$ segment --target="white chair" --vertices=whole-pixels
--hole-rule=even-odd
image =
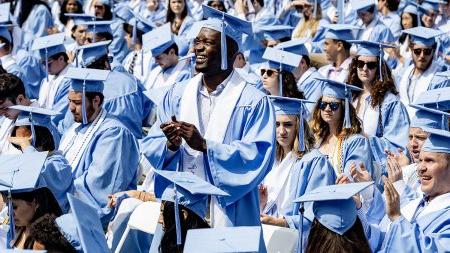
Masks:
[[[128,234],[131,229],[135,229],[151,234],[155,234],[156,228],[158,224],[158,220],[160,215],[160,209],[161,203],[155,202],[144,202],[136,207],[132,213],[129,220],[126,228],[117,246],[115,253],[119,253],[123,245]]]
[[[263,224],[262,226],[263,234],[264,239],[266,248],[268,253],[291,253],[296,252],[298,240],[298,231],[293,229],[271,225],[267,225]]]

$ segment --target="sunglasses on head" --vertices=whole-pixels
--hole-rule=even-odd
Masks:
[[[432,54],[433,49],[429,48],[415,48],[417,49],[413,49],[413,53],[417,56],[421,56],[422,51],[425,56],[428,56]]]
[[[378,62],[376,61],[372,61],[366,62],[361,60],[357,60],[357,67],[361,69],[366,65],[368,69],[372,70],[376,68],[377,68],[378,64]]]
[[[264,76],[264,74],[267,74],[268,77],[273,77],[271,76],[275,73],[279,73],[278,72],[270,69],[265,70],[267,69],[262,69],[260,70],[261,72],[261,76]]]
[[[319,108],[322,110],[325,110],[327,107],[328,106],[330,107],[331,111],[335,111],[339,109],[340,105],[340,103],[338,102],[325,102],[321,101],[319,104]]]

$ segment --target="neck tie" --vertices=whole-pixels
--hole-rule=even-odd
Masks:
[[[417,217],[418,217],[425,207],[427,200],[427,198],[425,197],[423,197],[416,209],[416,211],[415,211],[413,216],[411,220],[411,223],[416,222]]]
[[[135,73],[134,72],[134,68],[137,58],[138,53],[136,51],[133,56],[132,60],[128,69],[128,72],[131,74]]]

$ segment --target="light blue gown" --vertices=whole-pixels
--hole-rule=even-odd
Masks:
[[[207,140],[207,152],[204,156],[205,173],[212,184],[227,192],[231,196],[217,198],[220,206],[225,209],[226,216],[234,226],[251,226],[260,225],[259,211],[259,199],[258,186],[271,168],[274,162],[275,142],[275,115],[273,107],[268,98],[251,84],[246,84],[238,100],[225,134],[223,143]],[[155,169],[176,170],[181,151],[179,149],[174,155],[170,155],[166,144],[167,140],[160,128],[161,123],[170,121],[173,115],[179,116],[181,98],[188,81],[176,85],[166,94],[161,104],[156,123],[153,126],[141,145],[143,153]],[[169,183],[160,177],[155,178],[155,194],[159,198]]]
[[[54,26],[52,14],[43,4],[39,4],[34,6],[28,17],[21,27],[23,31],[23,37],[21,43],[17,45],[23,49],[28,50],[26,49],[31,48],[31,44],[35,38],[37,38],[48,35],[48,29]],[[14,42],[18,44],[18,41]]]
[[[125,32],[123,28],[123,22],[119,19],[116,20],[116,21],[111,24],[111,28],[113,37],[113,40],[109,46],[109,52],[113,53],[114,59],[118,62],[122,62],[126,56],[130,51],[125,40],[126,33]]]
[[[190,46],[191,40],[188,38],[190,29],[194,23],[195,20],[191,17],[190,16],[186,16],[183,21],[177,35],[175,35],[175,40],[177,44],[178,48],[178,55],[182,57],[183,56],[187,55]]]
[[[24,82],[27,97],[31,99],[38,99],[39,95],[40,86],[42,79],[46,77],[45,69],[40,62],[41,61],[31,53],[27,52],[24,50],[19,50],[17,58],[19,67],[22,69],[25,76],[26,82]]]
[[[137,181],[137,171],[139,160],[139,151],[136,139],[130,131],[122,124],[117,120],[108,114],[102,123],[92,137],[89,144],[82,154],[80,161],[77,167],[73,169],[74,186],[76,196],[97,209],[101,218],[103,226],[108,224],[111,214],[110,209],[106,207],[108,202],[108,195],[114,193],[129,190],[136,189]],[[84,132],[89,127],[80,125],[75,132]]]
[[[396,42],[395,41],[394,37],[390,29],[376,16],[372,22],[374,22],[372,31],[370,33],[369,38],[367,38],[367,40],[377,42],[392,43]],[[366,28],[361,25],[363,21],[358,22],[358,25],[359,24],[365,29],[358,30],[357,32],[357,36],[354,37],[358,39],[363,39],[362,35]]]
[[[323,77],[315,68],[311,68],[301,76],[297,83],[297,86],[299,90],[303,92],[306,100],[317,102],[320,98],[322,95],[323,86],[323,82],[320,81],[315,78],[323,78]],[[313,112],[316,105],[316,104],[309,103],[305,105],[310,113],[311,116]]]

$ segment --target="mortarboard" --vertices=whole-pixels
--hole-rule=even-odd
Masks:
[[[254,31],[256,33],[262,33],[264,39],[269,40],[279,40],[283,38],[290,38],[291,36],[291,32],[294,28],[294,27],[287,25],[277,25],[273,25],[255,26]]]
[[[167,187],[163,193],[161,198],[162,200],[174,202],[175,218],[176,223],[177,243],[179,246],[181,243],[181,228],[178,208],[178,204],[182,205],[196,213],[199,217],[204,219],[206,215],[206,208],[207,198],[209,195],[224,196],[229,196],[229,194],[193,174],[189,172],[155,170],[154,172],[159,175],[170,181],[174,184],[173,187]]]
[[[446,4],[446,2],[437,0],[424,0],[420,6],[420,8],[424,10],[424,13],[432,12],[433,11],[435,12],[439,10],[439,4]]]
[[[327,39],[343,40],[344,41],[352,40],[354,39],[353,34],[353,30],[357,29],[361,29],[362,28],[356,26],[345,24],[326,24],[322,26],[327,29],[324,36],[326,40]]]
[[[11,28],[15,26],[12,24],[0,24],[0,37],[2,37],[6,40],[11,44],[13,39],[10,31],[10,27]]]
[[[36,139],[34,126],[36,125],[44,127],[48,129],[52,135],[55,147],[56,149],[59,143],[60,139],[59,133],[56,128],[52,122],[51,117],[60,114],[59,112],[50,109],[28,106],[19,105],[15,105],[8,108],[22,111],[15,122],[15,126],[30,126],[32,134],[32,142],[34,147]]]
[[[82,99],[82,120],[83,124],[88,124],[87,117],[85,107],[86,102],[85,93],[88,92],[103,92],[103,88],[104,86],[103,81],[105,81],[109,75],[110,71],[106,70],[90,69],[84,68],[76,68],[70,67],[66,74],[66,78],[72,79],[70,83],[71,85],[71,90],[78,92],[83,92]]]
[[[352,9],[358,12],[362,11],[366,11],[371,7],[376,5],[376,4],[375,0],[352,0],[351,3]]]
[[[78,67],[78,61],[80,61],[81,68],[82,67],[86,67],[88,66],[103,56],[108,54],[108,46],[110,45],[111,41],[112,40],[107,40],[109,41],[104,41],[93,43],[77,47],[76,49],[77,51],[76,64]]]
[[[289,52],[298,55],[307,56],[310,54],[305,46],[305,43],[309,42],[310,40],[305,38],[301,38],[299,39],[295,39],[277,44],[274,48]]]
[[[298,147],[299,151],[305,151],[304,130],[304,126],[303,121],[308,118],[308,110],[305,104],[308,103],[316,103],[311,101],[293,98],[284,97],[278,96],[269,96],[270,99],[274,107],[276,115],[293,115],[299,117],[299,134],[298,132],[299,145]]]
[[[415,104],[410,104],[410,106],[418,110],[415,115],[411,120],[410,127],[416,127],[421,128],[425,127],[438,129],[449,130],[448,126],[449,126],[448,120],[450,116],[450,114],[436,109],[428,108],[424,106]]]
[[[344,117],[343,128],[347,129],[351,127],[350,110],[352,95],[352,91],[360,91],[364,90],[355,86],[340,82],[328,79],[322,78],[316,78],[316,79],[325,83],[325,85],[322,92],[322,96],[327,96],[345,100]]]
[[[321,224],[337,234],[342,235],[354,225],[357,217],[356,210],[356,206],[352,197],[375,183],[373,182],[365,182],[361,183],[354,183],[334,185],[322,186],[306,193],[300,197],[294,200],[294,202],[313,202],[312,206],[306,210],[304,216],[312,222],[316,218]]]
[[[0,23],[6,23],[10,21],[10,4],[12,3],[7,2],[5,3],[0,4]]]
[[[32,50],[39,50],[39,52],[41,59],[45,61],[45,66],[47,82],[48,80],[48,59],[54,55],[58,53],[66,52],[66,50],[64,46],[65,38],[65,33],[63,32],[46,36],[38,38],[34,40],[32,46]]]
[[[378,61],[379,63],[379,76],[381,82],[382,80],[382,62],[384,54],[384,49],[387,48],[395,48],[395,46],[390,45],[382,43],[369,41],[359,40],[350,40],[349,43],[353,43],[358,44],[357,51],[356,55],[361,56],[372,56],[379,57]]]
[[[184,253],[204,253],[219,252],[223,253],[242,252],[260,252],[261,232],[261,226],[240,226],[238,227],[226,227],[202,229],[194,229],[188,230],[184,247]]]
[[[118,5],[115,9],[116,16],[126,22],[128,22],[132,17],[133,19],[133,15],[132,11],[128,5]]]
[[[112,25],[114,21],[108,20],[110,21],[105,21],[101,20],[103,21],[90,21],[82,23],[83,26],[84,24],[87,28],[87,31],[94,34],[94,35],[98,33],[108,33],[112,34],[112,32],[111,25]],[[93,36],[94,41],[92,42],[95,42],[95,36]]]
[[[411,42],[415,44],[424,46],[429,47],[437,43],[435,39],[435,37],[439,36],[443,34],[443,32],[439,30],[425,27],[414,27],[409,29],[403,30],[403,33],[405,33],[409,34],[411,38],[410,37]]]
[[[412,4],[409,1],[408,3],[404,9],[403,9],[402,13],[410,13],[412,14],[419,15],[419,13],[416,5]]]
[[[152,54],[153,57],[156,57],[162,54],[164,51],[175,43],[171,29],[170,24],[171,23],[168,23],[155,29],[143,35],[143,39],[142,37],[144,48],[146,50],[150,50]]]
[[[428,152],[446,153],[449,154],[450,152],[450,132],[445,130],[440,129],[428,128],[422,128],[422,130],[430,134],[428,138],[424,143],[421,150]]]
[[[96,20],[96,17],[88,14],[82,13],[65,13],[64,15],[72,19],[74,23],[74,25],[79,25],[83,24],[87,22],[94,21]]]
[[[137,43],[137,30],[141,31],[144,34],[150,31],[157,26],[148,20],[143,17],[138,13],[134,11],[130,10],[130,11],[133,15],[133,17],[126,22],[128,24],[133,27],[132,34],[132,39],[133,43]]]
[[[228,67],[226,37],[227,36],[235,41],[239,47],[241,47],[242,41],[242,37],[243,33],[250,35],[253,35],[252,24],[251,23],[215,9],[203,4],[202,6],[204,18],[209,18],[203,22],[199,28],[208,28],[217,31],[221,33],[221,60],[222,58],[221,66],[222,70],[226,70]]]
[[[419,104],[424,105],[429,108],[437,109],[443,111],[449,111],[450,109],[450,87],[444,87],[446,88],[441,88],[437,89],[429,90],[420,94],[419,95],[415,101],[415,104]]]

